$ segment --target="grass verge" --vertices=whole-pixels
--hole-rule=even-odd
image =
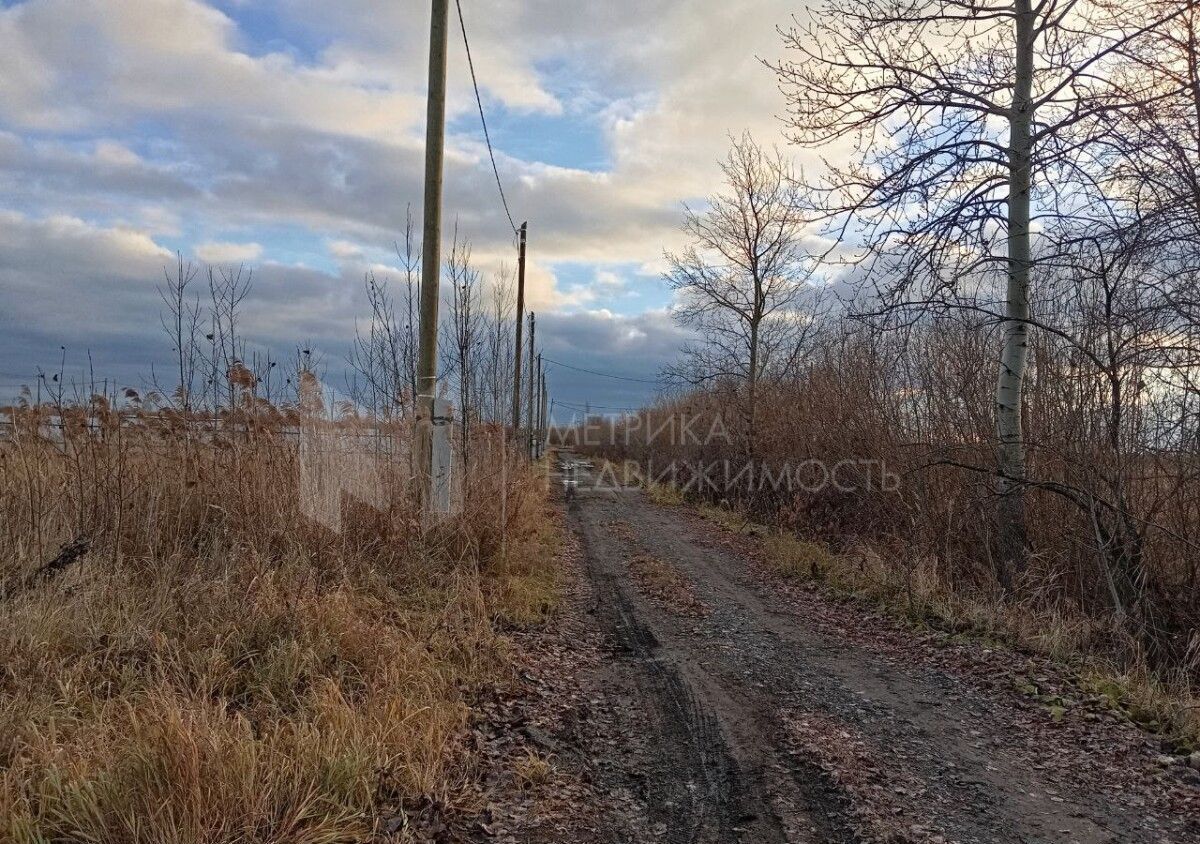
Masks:
[[[499,629],[538,624],[554,611],[559,584],[552,556],[556,536],[544,523],[543,485],[500,450],[493,459],[510,461],[506,471],[485,471],[463,515],[424,530],[401,493],[380,510],[345,504],[338,532],[305,517],[295,447],[271,435],[207,444],[113,428],[106,439],[82,432],[75,441],[42,438],[29,430],[0,449],[0,840],[23,844],[65,841],[110,844],[317,844],[368,840],[385,826],[401,841],[418,839],[417,816],[434,805],[442,817],[478,808],[472,783],[477,763],[465,740],[475,690],[503,675],[510,646]],[[32,578],[56,547],[85,536],[89,551],[51,578]]]
[[[1145,660],[1134,652],[1122,665],[1102,655],[1101,644],[1110,644],[1115,631],[1102,620],[1035,609],[1024,603],[1004,602],[994,593],[973,594],[949,588],[930,563],[919,560],[906,567],[896,566],[875,549],[860,547],[838,554],[825,545],[755,523],[731,509],[702,503],[689,505],[695,512],[723,529],[753,537],[760,542],[763,563],[772,574],[784,581],[827,589],[840,596],[868,602],[917,629],[935,630],[954,636],[965,636],[995,646],[1026,650],[1058,661],[1068,670],[1083,695],[1099,701],[1116,714],[1158,735],[1179,754],[1200,750],[1200,696],[1184,676],[1164,679],[1147,668]]]

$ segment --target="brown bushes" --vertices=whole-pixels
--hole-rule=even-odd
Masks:
[[[1105,420],[1112,397],[1061,345],[1043,336],[1037,341],[1027,414],[1031,478],[1028,516],[1032,551],[1029,569],[1013,594],[1003,595],[992,564],[995,517],[991,408],[993,386],[992,341],[985,328],[939,323],[884,337],[831,325],[802,367],[760,383],[753,472],[744,471],[747,438],[740,385],[725,384],[655,406],[638,419],[610,420],[572,433],[609,459],[636,461],[649,482],[674,483],[695,498],[723,504],[798,541],[829,549],[842,563],[834,569],[808,553],[786,554],[782,567],[876,597],[892,596],[905,614],[917,600],[916,617],[940,617],[953,628],[1009,629],[1022,643],[1061,655],[1084,653],[1123,673],[1170,685],[1180,707],[1200,679],[1200,515],[1195,506],[1200,486],[1187,399],[1161,390],[1126,408],[1115,440]],[[1136,538],[1136,559],[1103,542],[1125,521]],[[690,428],[698,436],[681,436],[672,418],[700,417]],[[715,483],[696,482],[697,472]]]

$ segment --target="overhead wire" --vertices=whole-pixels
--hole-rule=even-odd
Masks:
[[[551,359],[543,357],[543,361],[559,366],[581,372],[617,380],[649,384],[662,385],[666,383],[661,379],[656,379],[652,380],[612,374],[576,366]]]
[[[624,411],[632,413],[638,413],[648,408],[618,407],[594,404],[580,405],[560,400],[556,404],[575,410],[589,412],[593,410],[601,410]]]
[[[461,0],[455,0],[475,96],[491,164],[504,210],[511,228],[515,235],[518,230],[509,207],[498,169],[483,106],[469,42]]]
[[[486,145],[497,188],[506,217],[514,235],[519,232],[508,203],[496,159],[480,91],[477,72],[475,68],[461,0],[455,0],[456,7],[474,93]],[[544,362],[580,372],[626,382],[659,385],[665,383],[660,379],[645,379],[612,374],[575,366],[543,357]],[[597,407],[601,409],[637,411],[636,408]],[[571,406],[564,402],[559,403],[567,406]]]

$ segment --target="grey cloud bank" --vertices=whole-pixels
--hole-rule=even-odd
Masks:
[[[420,204],[426,4],[276,0],[274,15],[321,37],[317,51],[283,50],[287,33],[260,33],[240,20],[243,3],[188,0],[26,0],[0,8],[0,371],[0,386],[38,365],[55,365],[63,343],[80,366],[86,348],[107,374],[132,381],[169,356],[169,345],[158,330],[156,285],[177,248],[187,256],[262,263],[247,326],[252,341],[285,350],[303,341],[321,345],[331,363],[342,361],[363,308],[360,251],[385,256],[400,232],[407,204]],[[614,315],[610,306],[647,276],[600,280],[581,296],[557,279],[556,264],[641,265],[652,279],[664,248],[677,245],[680,202],[710,192],[728,131],[749,127],[773,141],[781,103],[770,74],[755,57],[779,52],[775,26],[789,19],[790,5],[776,0],[730,6],[709,0],[593,3],[509,2],[465,6],[486,102],[520,114],[560,115],[585,103],[610,149],[611,170],[597,174],[499,155],[514,212],[531,222],[530,304],[543,313],[544,338],[563,358],[645,373],[671,360],[681,338],[658,302],[647,314]],[[486,271],[511,261],[511,244],[479,137],[453,136],[447,161],[446,224],[457,221]],[[455,42],[451,70],[451,115],[468,116],[474,107],[460,43]],[[279,229],[297,231],[329,259],[320,267],[296,265]],[[577,399],[593,389],[608,404],[631,391],[579,375]]]

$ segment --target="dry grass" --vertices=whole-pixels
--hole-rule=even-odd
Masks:
[[[820,581],[834,568],[835,560],[827,548],[814,542],[802,541],[789,534],[773,534],[764,539],[764,552],[769,565],[776,574],[787,579],[810,579]]]
[[[1110,706],[1137,724],[1170,737],[1181,752],[1200,748],[1200,702],[1184,672],[1170,682],[1145,667],[1145,660],[1133,659],[1123,667],[1101,656],[1108,641],[1120,632],[1102,621],[1075,613],[1065,614],[1002,600],[998,593],[968,593],[950,588],[927,558],[905,569],[866,547],[838,554],[822,544],[803,540],[789,533],[774,533],[763,539],[763,558],[768,568],[784,580],[816,583],[872,603],[914,625],[969,636],[1005,646],[1023,648],[1078,667],[1082,689],[1105,698]]]
[[[382,510],[346,504],[339,533],[307,520],[299,507],[296,447],[268,429],[202,441],[178,428],[127,427],[114,423],[101,406],[98,430],[68,430],[64,438],[40,436],[35,419],[18,420],[16,439],[0,445],[0,838],[16,842],[78,841],[103,843],[336,842],[368,839],[378,823],[423,800],[450,810],[470,808],[471,757],[462,742],[472,691],[503,669],[506,644],[494,624],[533,624],[551,612],[558,590],[549,551],[555,538],[541,526],[543,488],[513,462],[503,471],[479,472],[487,488],[474,490],[466,515],[424,531],[400,489]],[[53,579],[31,580],[30,574],[76,537],[87,537],[91,551]]]
[[[684,503],[684,497],[678,488],[672,485],[654,482],[650,482],[646,489],[647,494],[654,503],[665,506],[677,506]]]
[[[753,520],[747,515],[724,504],[720,506],[698,501],[694,506],[695,511],[703,518],[716,524],[724,529],[743,534],[764,538],[771,534],[770,528]]]
[[[526,755],[517,760],[514,771],[518,782],[522,788],[532,788],[549,782],[555,771],[553,763],[550,758],[531,749],[526,751]]]
[[[527,535],[511,549],[506,549],[494,559],[483,582],[485,592],[495,620],[508,627],[519,629],[535,628],[547,622],[557,608],[562,586],[561,572],[554,562],[554,554],[560,539],[556,523],[540,510],[541,498],[530,498],[530,511],[517,518],[519,522],[532,526]]]
[[[640,591],[665,609],[677,615],[688,617],[706,617],[711,610],[696,596],[692,582],[673,565],[659,558],[646,554],[637,554],[627,560],[628,567]]]

